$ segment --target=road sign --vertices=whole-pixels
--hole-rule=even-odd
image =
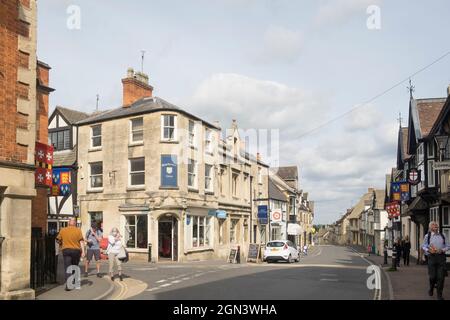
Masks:
[[[271,221],[274,222],[281,222],[282,220],[282,213],[280,209],[276,209],[271,212]]]

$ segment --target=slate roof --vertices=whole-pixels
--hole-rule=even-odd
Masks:
[[[286,197],[281,190],[280,190],[272,179],[273,178],[269,177],[268,184],[268,188],[269,198],[272,199],[287,202],[287,198]]]
[[[71,166],[75,164],[76,160],[77,148],[75,147],[74,149],[65,151],[55,152],[54,155],[54,162],[53,167],[58,167]]]
[[[85,125],[116,119],[133,116],[149,113],[160,111],[172,111],[182,113],[193,118],[193,119],[201,121],[210,127],[220,130],[221,129],[214,125],[207,122],[195,116],[173,104],[170,103],[158,97],[151,97],[149,98],[143,98],[135,102],[128,107],[121,107],[113,109],[109,111],[104,112],[100,114],[96,114],[78,122],[77,121],[77,125]]]
[[[55,111],[58,110],[69,123],[69,125],[73,124],[89,117],[89,114],[75,110],[59,106],[55,107]]]
[[[432,99],[416,99],[412,100],[412,115],[416,137],[417,139],[426,138],[430,132],[438,117],[441,112],[444,105],[446,101],[446,98],[434,98]]]
[[[285,167],[282,167],[274,168],[274,172],[275,170],[279,176],[284,180],[298,180],[298,170],[297,166],[289,166]]]

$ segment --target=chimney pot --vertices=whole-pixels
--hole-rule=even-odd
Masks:
[[[128,107],[137,101],[143,98],[152,97],[153,87],[149,85],[149,76],[141,72],[134,72],[134,68],[128,68],[127,73],[127,78],[122,79],[123,89],[123,107]]]

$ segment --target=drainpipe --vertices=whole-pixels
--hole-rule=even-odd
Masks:
[[[249,243],[252,243],[253,225],[253,219],[252,221],[253,215],[253,211],[254,207],[253,202],[253,192],[252,187],[253,177],[250,177],[250,184],[249,188],[250,192],[250,204],[251,208],[250,213],[250,236]]]

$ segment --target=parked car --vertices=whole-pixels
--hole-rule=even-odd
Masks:
[[[263,256],[263,261],[269,262],[283,260],[291,263],[295,261],[298,262],[300,261],[300,255],[297,246],[289,240],[278,240],[274,241],[269,241],[266,246]]]

